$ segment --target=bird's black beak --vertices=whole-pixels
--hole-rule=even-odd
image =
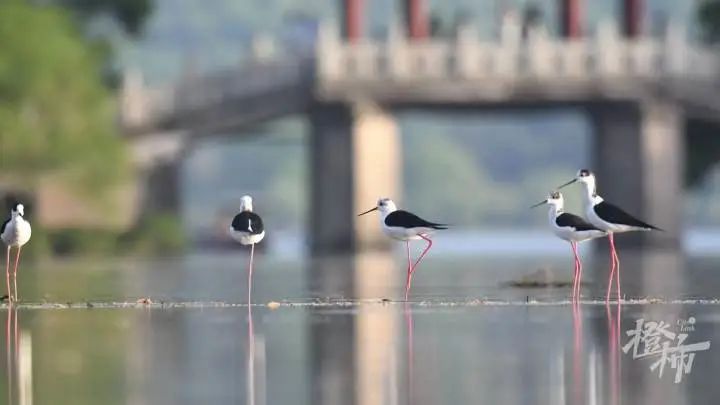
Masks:
[[[531,208],[535,208],[540,206],[546,204],[548,200],[544,200],[530,207]]]
[[[577,178],[575,178],[570,181],[558,187],[557,189],[560,189],[572,184],[576,182],[577,180]]]
[[[373,211],[378,210],[378,207],[377,206],[360,214],[357,216],[361,216],[369,213]]]

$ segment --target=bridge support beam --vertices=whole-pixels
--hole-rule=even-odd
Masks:
[[[638,103],[612,103],[592,107],[590,111],[595,131],[594,166],[598,176],[598,191],[609,200],[617,203],[631,213],[665,230],[665,232],[646,232],[623,235],[620,246],[679,248],[681,227],[681,209],[683,204],[684,139],[684,121],[681,107],[670,102],[655,100]]]
[[[159,162],[151,167],[143,169],[144,185],[142,192],[141,217],[145,217],[152,214],[167,213],[180,215],[180,176],[181,160],[174,161]]]
[[[398,198],[400,191],[400,138],[394,119],[384,111],[373,105],[315,104],[311,111],[311,180],[312,185],[311,218],[311,249],[313,254],[328,254],[349,252],[366,247],[388,247],[381,236],[377,217],[357,217],[358,213],[375,205],[378,198],[385,196]]]

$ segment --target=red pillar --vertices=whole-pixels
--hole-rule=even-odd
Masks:
[[[581,14],[581,0],[560,0],[560,13],[561,35],[566,38],[577,38],[582,35]]]
[[[427,10],[427,6],[425,0],[403,0],[404,4],[405,23],[409,38],[414,39],[419,39],[429,37],[429,18]]]
[[[362,37],[363,13],[362,6],[363,0],[342,0],[342,14],[343,24],[342,29],[343,37],[350,42],[355,42]]]
[[[644,9],[644,0],[622,0],[622,19],[624,35],[629,38],[633,38],[639,36],[642,32],[642,24]]]

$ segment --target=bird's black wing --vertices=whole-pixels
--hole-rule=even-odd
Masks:
[[[601,230],[597,228],[580,217],[576,215],[568,213],[563,213],[556,218],[556,224],[560,227],[571,227],[578,231]]]
[[[11,220],[12,219],[7,219],[7,220],[3,222],[0,226],[0,235],[2,235],[3,234],[5,230],[7,225],[8,225]]]
[[[259,215],[252,212],[247,211],[243,211],[235,216],[233,220],[231,225],[233,230],[240,232],[247,232],[251,234],[261,234],[264,230],[264,226],[262,220]]]
[[[610,223],[632,226],[646,229],[661,230],[661,229],[646,223],[632,216],[618,207],[605,201],[603,201],[593,207],[596,214],[602,219]]]
[[[385,225],[392,227],[413,228],[420,227],[436,229],[447,229],[447,225],[427,221],[409,212],[401,210],[397,210],[389,214],[385,219]]]

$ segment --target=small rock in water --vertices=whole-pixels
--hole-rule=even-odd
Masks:
[[[136,301],[137,304],[143,304],[148,305],[153,303],[152,300],[146,297],[142,298],[141,298]]]
[[[269,303],[268,301],[267,307],[273,310],[279,308],[281,304],[275,301],[270,301]]]

